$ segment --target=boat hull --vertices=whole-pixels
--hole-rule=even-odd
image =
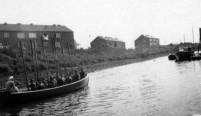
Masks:
[[[69,93],[80,89],[83,88],[88,85],[89,79],[89,77],[86,77],[78,81],[68,84],[52,88],[42,89],[43,90],[29,91],[13,93],[10,94],[5,92],[0,92],[0,106],[11,105],[15,105],[21,103],[33,101],[56,96],[63,94]]]
[[[175,54],[176,58],[176,61],[189,61],[193,59],[191,59],[193,55],[193,52],[183,51],[182,52],[178,52]]]
[[[177,57],[173,54],[170,54],[168,57],[169,60],[175,60],[176,58]]]

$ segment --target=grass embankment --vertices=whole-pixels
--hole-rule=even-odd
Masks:
[[[32,74],[29,76],[33,76],[33,71],[34,73],[36,69],[39,73],[41,73],[47,70],[55,70],[59,69],[56,67],[74,67],[81,66],[83,67],[89,72],[97,70],[115,66],[127,64],[152,58],[160,56],[169,53],[170,50],[171,52],[172,47],[168,46],[163,46],[156,48],[148,49],[142,52],[138,52],[132,49],[126,50],[114,50],[98,51],[90,49],[85,50],[83,49],[76,50],[68,52],[65,52],[63,56],[60,51],[56,52],[56,55],[51,53],[41,54],[37,55],[38,59],[37,61],[37,65],[34,65],[34,63],[30,54],[29,52],[25,56],[25,63],[28,74]],[[19,53],[16,52],[12,50],[5,49],[1,49],[0,52],[0,74],[2,78],[0,80],[4,80],[6,79],[2,77],[6,77],[11,74],[15,74],[16,76],[21,75],[23,74],[24,70],[22,60],[19,54]]]

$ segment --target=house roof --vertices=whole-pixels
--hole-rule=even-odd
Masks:
[[[45,32],[43,31],[49,32],[53,31],[60,32],[71,32],[73,31],[65,26],[61,25],[38,25],[28,24],[30,25],[26,24],[19,24],[21,23],[15,24],[11,24],[3,23],[5,24],[0,24],[0,31],[27,31],[38,32],[42,31]]]
[[[157,39],[160,40],[157,38],[155,38],[149,35],[143,35],[143,34],[139,36],[136,40],[143,39]]]
[[[100,37],[96,37],[107,41],[111,41],[124,42],[116,38],[109,37],[105,37],[99,36]]]

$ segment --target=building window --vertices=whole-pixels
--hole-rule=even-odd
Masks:
[[[61,34],[60,33],[56,33],[56,38],[61,38]]]
[[[117,47],[117,42],[115,42],[114,45],[114,47]]]
[[[55,42],[55,47],[57,48],[61,48],[61,46],[60,42]]]
[[[3,43],[0,43],[0,48],[3,48]]]
[[[3,38],[9,38],[10,36],[8,32],[4,32],[3,36],[5,37]]]
[[[18,33],[17,34],[17,38],[20,39],[25,39],[25,33],[20,32]]]
[[[29,33],[29,38],[37,38],[37,37],[36,33]]]
[[[43,44],[44,47],[48,47],[48,41],[44,41]]]

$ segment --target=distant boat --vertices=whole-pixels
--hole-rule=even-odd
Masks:
[[[178,51],[175,55],[176,57],[176,61],[188,61],[192,60],[192,58],[194,55],[194,50],[193,52],[192,48],[188,47],[187,48],[183,48]]]
[[[201,55],[200,51],[195,51],[193,57],[192,55],[192,60],[201,60]]]
[[[168,57],[169,60],[176,60],[176,58],[175,54],[169,54]]]
[[[16,105],[21,104],[27,102],[38,100],[44,99],[45,98],[54,97],[59,95],[69,93],[78,90],[87,86],[89,81],[89,77],[88,76],[84,78],[83,78],[80,80],[67,84],[60,86],[38,90],[32,91],[25,91],[19,92],[9,93],[4,90],[0,90],[0,104],[1,106],[12,105]]]

